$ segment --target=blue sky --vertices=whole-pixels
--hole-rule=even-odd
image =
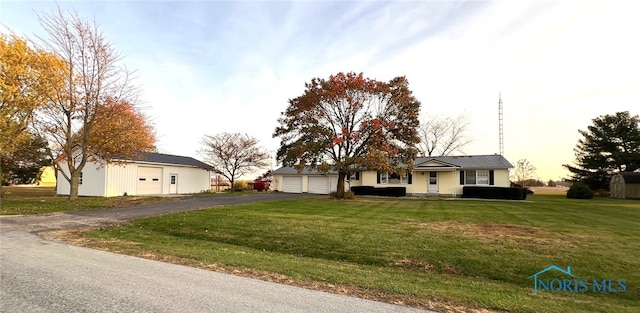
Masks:
[[[108,40],[124,55],[123,64],[136,72],[136,82],[142,89],[140,105],[152,119],[158,134],[160,152],[198,157],[202,135],[223,132],[245,132],[259,139],[264,147],[276,153],[279,141],[271,137],[279,116],[287,107],[287,100],[302,95],[305,82],[342,71],[364,72],[365,76],[387,81],[396,76],[406,75],[414,94],[422,103],[423,116],[466,114],[471,122],[470,133],[474,142],[465,148],[466,154],[492,154],[498,152],[498,92],[502,93],[504,105],[505,155],[513,163],[525,157],[537,168],[537,174],[543,181],[567,176],[560,164],[574,162],[573,148],[580,137],[577,129],[586,129],[596,116],[628,110],[633,114],[640,114],[640,46],[637,42],[640,20],[635,16],[640,9],[640,1],[456,1],[347,2],[343,1],[199,1],[59,1],[60,8],[76,10],[80,16],[95,20]],[[37,15],[56,9],[56,2],[0,1],[0,29],[28,36],[43,34]]]

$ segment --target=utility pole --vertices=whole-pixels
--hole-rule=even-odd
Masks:
[[[501,99],[501,93],[499,93],[498,111],[499,117],[499,153],[500,155],[504,155],[504,144],[503,123],[503,103]]]

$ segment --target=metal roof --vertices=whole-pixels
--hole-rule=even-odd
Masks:
[[[432,161],[443,163],[445,167],[453,168],[474,169],[487,169],[510,168],[514,166],[501,155],[471,155],[469,156],[448,156],[426,157],[417,158],[414,163],[414,169],[433,169],[433,167],[421,166],[419,165]],[[313,170],[306,168],[299,172],[293,167],[286,166],[273,171],[273,175],[296,175],[300,174],[307,175],[320,175],[324,174],[317,170]],[[328,174],[337,175],[336,171],[332,170],[327,173]],[[442,167],[438,167],[440,170]]]
[[[213,170],[213,167],[203,162],[197,160],[191,157],[173,155],[156,153],[139,153],[137,157],[130,158],[121,160],[124,161],[129,161],[150,163],[154,163],[174,165],[178,165],[196,167],[202,168],[208,170]]]
[[[513,168],[513,165],[502,156],[503,155],[480,155],[458,156],[448,156],[426,157],[417,158],[415,162],[415,167],[420,169],[420,165],[428,162],[433,161],[449,164],[456,167],[467,169],[485,169],[508,168]]]
[[[623,172],[619,173],[622,177],[625,183],[630,184],[640,184],[640,173],[636,172]]]

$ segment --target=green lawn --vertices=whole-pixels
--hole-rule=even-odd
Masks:
[[[7,186],[1,187],[0,208],[0,215],[16,215],[41,214],[65,211],[82,210],[107,207],[121,207],[142,204],[176,200],[173,198],[151,197],[136,196],[118,197],[103,198],[105,197],[82,197],[70,202],[66,196],[55,196],[55,187]]]
[[[114,251],[241,274],[318,289],[441,311],[484,309],[514,312],[638,312],[640,305],[640,202],[608,199],[569,200],[562,197],[537,195],[524,202],[458,200],[424,200],[361,198],[351,201],[338,201],[321,198],[260,203],[181,213],[138,220],[122,226],[92,231],[81,235],[84,244]],[[533,280],[527,277],[551,265],[571,268],[572,273],[582,279],[626,279],[627,292],[613,293],[556,293],[545,291],[533,295]]]

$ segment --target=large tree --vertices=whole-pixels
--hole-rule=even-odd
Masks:
[[[583,181],[593,189],[607,189],[611,177],[614,173],[626,171],[635,171],[640,169],[640,117],[636,115],[632,116],[627,110],[610,115],[604,115],[593,119],[593,125],[589,126],[586,131],[578,130],[582,137],[574,149],[576,159],[575,166],[563,164],[572,174],[571,181]]]
[[[308,167],[326,172],[330,170],[338,171],[337,197],[344,198],[344,181],[347,174],[355,170],[364,169],[392,172],[412,168],[417,151],[415,147],[420,141],[417,131],[420,102],[411,94],[406,77],[397,77],[387,82],[377,81],[352,72],[332,75],[327,79],[315,78],[305,84],[306,88],[302,96],[289,100],[289,105],[278,120],[279,124],[273,135],[281,140],[280,147],[277,153],[277,160],[286,166],[294,166],[299,170]]]
[[[12,154],[22,147],[30,145],[34,139],[34,132],[32,125],[35,111],[47,104],[46,94],[56,85],[51,84],[53,75],[62,68],[64,63],[52,53],[37,49],[30,45],[28,41],[15,35],[8,35],[0,34],[0,153],[6,156]]]
[[[435,155],[444,156],[448,155],[454,152],[462,152],[463,147],[472,142],[467,133],[467,128],[469,124],[467,117],[463,114],[453,117],[433,116],[426,114],[418,129],[421,141],[418,147],[422,156],[431,156]]]
[[[33,183],[37,181],[42,168],[52,164],[51,154],[46,140],[37,134],[26,132],[28,135],[28,140],[22,140],[21,144],[17,148],[10,152],[0,152],[0,166],[2,169],[2,183],[5,185],[16,183],[21,184]]]
[[[225,177],[230,181],[233,192],[235,180],[258,169],[266,167],[270,165],[270,154],[260,146],[258,140],[246,134],[236,133],[221,133],[216,135],[205,135],[201,143],[206,147],[199,152],[213,168],[215,172]]]
[[[132,138],[122,137],[122,129],[107,127],[106,120],[110,118],[120,119],[133,116],[122,115],[111,108],[115,104],[127,103],[132,105],[136,103],[136,89],[130,80],[130,74],[121,63],[121,56],[105,38],[96,24],[81,18],[75,13],[66,14],[59,9],[57,12],[41,16],[40,21],[49,38],[40,38],[42,48],[51,52],[64,62],[64,67],[51,77],[54,82],[61,81],[61,87],[49,89],[46,95],[49,104],[38,112],[38,127],[51,143],[54,150],[66,169],[61,172],[70,185],[69,199],[74,200],[78,195],[78,186],[80,175],[87,162],[104,158],[114,151],[121,157],[132,157],[131,153],[135,150],[148,150],[151,145],[146,142],[135,149],[119,149]],[[96,145],[96,133],[106,141]]]

